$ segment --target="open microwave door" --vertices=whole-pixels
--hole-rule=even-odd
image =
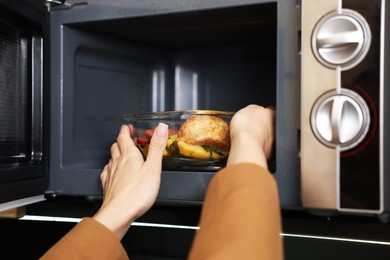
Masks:
[[[0,211],[18,207],[44,200],[44,194],[48,184],[48,130],[49,122],[47,114],[48,98],[48,59],[46,54],[49,46],[46,40],[47,13],[44,3],[40,1],[26,1],[0,0],[0,125]]]

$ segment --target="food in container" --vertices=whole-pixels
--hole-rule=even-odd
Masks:
[[[167,144],[164,152],[163,167],[166,170],[172,169],[173,170],[178,169],[215,170],[220,168],[225,165],[230,148],[230,138],[229,125],[234,112],[230,112],[209,110],[185,110],[181,111],[174,111],[130,114],[124,115],[124,119],[133,126],[135,143],[146,158],[149,148],[150,140],[153,134],[155,127],[161,122],[168,124],[169,127]]]

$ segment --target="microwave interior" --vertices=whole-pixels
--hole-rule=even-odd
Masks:
[[[110,156],[110,147],[116,139],[120,126],[125,123],[122,116],[129,113],[197,109],[236,111],[251,103],[266,106],[277,106],[277,51],[278,7],[277,3],[256,4],[151,14],[122,16],[117,18],[100,19],[94,15],[79,18],[75,13],[72,21],[69,14],[75,10],[53,12],[51,19],[52,44],[54,52],[52,59],[52,121],[50,181],[49,191],[56,194],[101,195],[99,175]],[[159,198],[168,200],[201,201],[208,182],[216,172],[194,171],[167,171],[163,169],[162,182]]]
[[[107,151],[116,137],[119,127],[123,122],[122,115],[130,113],[196,109],[235,111],[250,103],[275,106],[276,66],[276,11],[274,5],[262,5],[210,11],[150,16],[72,24],[64,26],[64,119],[71,122],[64,124],[65,147],[63,161],[64,167],[91,168],[101,168],[107,162]]]

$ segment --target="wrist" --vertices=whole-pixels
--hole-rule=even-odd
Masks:
[[[113,232],[116,237],[120,240],[121,240],[131,226],[132,220],[130,220],[125,216],[123,215],[121,211],[116,209],[109,205],[110,206],[103,206],[93,217],[96,221],[100,222],[102,225],[106,226],[109,230]]]
[[[250,134],[243,132],[237,135],[230,139],[232,140],[231,147],[227,163],[229,165],[240,163],[253,163],[261,166],[266,169],[268,169],[267,161],[267,157],[264,150],[264,145],[262,141]]]

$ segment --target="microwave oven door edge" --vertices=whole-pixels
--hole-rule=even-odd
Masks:
[[[44,73],[44,66],[46,69],[48,59],[44,56],[44,36],[47,32],[46,25],[46,10],[42,4],[34,1],[27,3],[20,1],[1,0],[0,5],[0,40],[1,44],[0,53],[0,92],[1,96],[0,109],[1,126],[0,135],[0,211],[22,206],[44,200],[44,195],[48,185],[48,137],[49,132],[48,107],[48,73]]]

